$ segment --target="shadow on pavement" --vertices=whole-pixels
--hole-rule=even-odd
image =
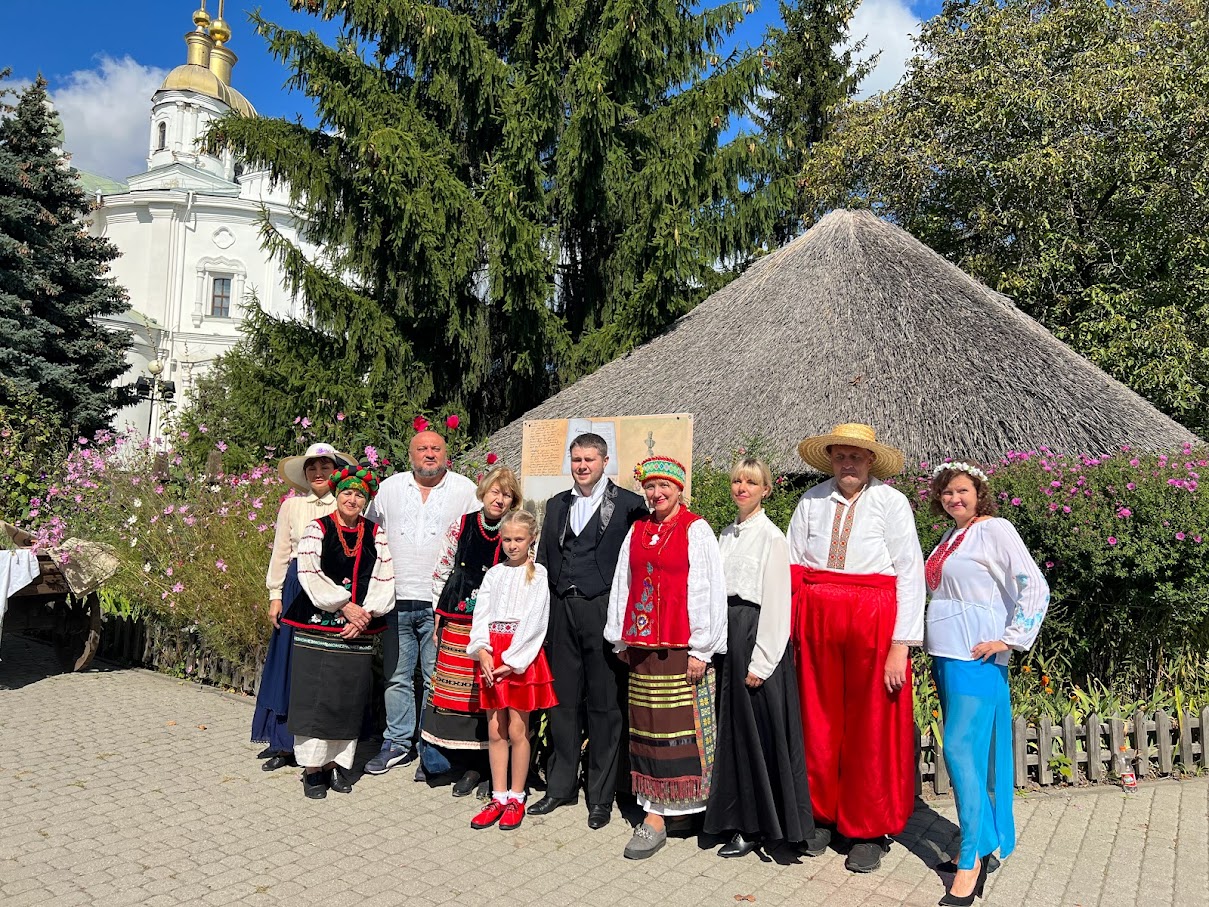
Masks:
[[[16,690],[64,673],[50,644],[15,633],[5,633],[0,639],[0,690]],[[117,666],[95,659],[83,673],[105,673],[121,669]]]

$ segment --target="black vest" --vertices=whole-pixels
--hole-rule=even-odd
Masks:
[[[609,591],[613,577],[602,577],[596,554],[600,529],[600,508],[598,506],[582,532],[577,537],[568,524],[561,547],[562,569],[558,579],[557,594],[565,596],[573,585],[581,597],[593,598]]]
[[[355,532],[342,529],[331,514],[318,519],[323,535],[319,568],[331,581],[350,590],[353,603],[363,602],[372,578],[372,574],[377,558],[374,536],[377,529],[376,524],[365,520],[359,521],[364,527],[359,560],[349,557],[344,551],[339,538],[342,532],[346,543],[352,545],[356,540]],[[329,612],[315,606],[303,587],[281,620],[301,630],[336,633],[344,629],[347,623],[339,612]],[[378,616],[371,619],[365,635],[380,633],[385,629],[385,616]]]

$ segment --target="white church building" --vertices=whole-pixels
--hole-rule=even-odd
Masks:
[[[196,28],[185,36],[187,61],[170,72],[152,97],[146,171],[129,177],[126,185],[96,182],[92,232],[109,238],[122,253],[111,265],[113,278],[129,292],[131,310],[110,323],[134,333],[129,369],[119,384],[136,384],[154,395],[118,412],[114,424],[157,435],[169,409],[182,401],[214,359],[237,342],[246,297],[254,292],[264,310],[277,317],[301,317],[301,304],[285,290],[281,265],[262,249],[260,232],[264,216],[288,239],[297,243],[300,222],[289,206],[288,187],[272,184],[268,172],[246,170],[228,151],[216,156],[200,152],[200,141],[211,123],[232,110],[249,117],[257,116],[253,106],[230,83],[236,56],[226,45],[232,32],[220,15],[212,21],[203,4],[193,17]]]

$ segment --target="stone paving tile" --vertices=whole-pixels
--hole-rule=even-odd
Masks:
[[[653,859],[635,864],[620,857],[630,829],[620,816],[597,833],[587,830],[583,805],[528,820],[517,832],[471,831],[469,821],[479,804],[451,798],[447,789],[414,783],[408,767],[358,781],[352,795],[305,801],[295,772],[262,773],[247,739],[251,702],[149,672],[100,666],[82,675],[56,675],[49,649],[10,634],[0,664],[0,905],[132,907],[242,904],[257,907],[305,903],[370,907],[398,905],[583,905],[587,907],[826,904],[830,907],[920,907],[937,903],[943,880],[929,867],[952,851],[957,830],[951,801],[922,804],[876,874],[856,876],[844,871],[842,854],[833,851],[814,860],[779,851],[735,861],[719,860],[704,840],[674,837]],[[1017,798],[1018,851],[988,883],[987,902],[1062,907],[1205,907],[1209,902],[1209,778],[1146,784],[1133,796],[1108,787]]]

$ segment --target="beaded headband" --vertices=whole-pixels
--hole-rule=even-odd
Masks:
[[[649,457],[638,463],[634,470],[634,475],[640,484],[652,479],[660,478],[673,482],[683,491],[686,483],[686,469],[682,464],[672,458],[664,457]]]
[[[932,472],[932,476],[934,479],[946,470],[956,472],[964,473],[981,480],[985,482],[989,482],[989,476],[977,467],[965,462],[947,462],[937,465]]]

